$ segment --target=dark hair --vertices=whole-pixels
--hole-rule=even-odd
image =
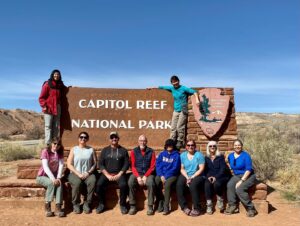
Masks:
[[[177,75],[173,75],[170,80],[171,83],[174,82],[180,81]]]
[[[57,69],[55,69],[51,72],[50,76],[50,80],[54,80],[54,74],[57,73],[60,75],[60,77],[58,81],[61,81],[62,77],[61,79],[61,72]]]
[[[83,131],[84,132],[80,132],[78,135],[78,139],[82,133],[83,134],[87,137],[87,141],[89,138],[89,134],[87,132]]]
[[[235,142],[239,142],[243,148],[243,143],[240,139],[236,139],[235,141],[234,139],[233,145]]]
[[[167,139],[165,142],[164,149],[167,149],[167,147],[172,146],[174,150],[176,148],[175,145],[175,141],[172,139]]]
[[[63,155],[64,149],[64,148],[59,137],[54,137],[53,139],[52,137],[51,143],[47,145],[47,151],[50,152],[51,152],[53,142],[54,143],[58,143],[60,146],[58,150],[56,152],[58,153],[56,154]]]

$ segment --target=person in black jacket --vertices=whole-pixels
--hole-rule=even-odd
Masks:
[[[222,213],[224,211],[224,207],[223,196],[225,188],[230,176],[227,172],[227,167],[224,156],[219,152],[216,141],[211,141],[207,143],[207,148],[205,160],[205,173],[206,177],[205,184],[205,195],[207,202],[207,207],[206,214],[213,214],[213,208],[212,197],[215,192],[217,196],[217,206]]]
[[[99,161],[99,167],[102,172],[97,182],[96,187],[96,192],[99,198],[99,204],[96,209],[96,213],[100,213],[104,211],[104,206],[105,188],[108,182],[115,181],[118,183],[120,190],[120,208],[122,214],[127,214],[128,210],[126,206],[126,201],[128,192],[128,188],[126,176],[126,172],[129,167],[129,158],[128,151],[124,148],[118,144],[119,140],[119,136],[117,132],[110,132],[110,138],[111,144],[103,149],[100,154]]]

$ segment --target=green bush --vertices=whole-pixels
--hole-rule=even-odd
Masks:
[[[19,145],[16,145],[6,142],[0,145],[0,160],[3,161],[12,161],[22,159],[28,159],[33,158],[37,156],[36,148],[34,147],[29,148],[25,148]]]

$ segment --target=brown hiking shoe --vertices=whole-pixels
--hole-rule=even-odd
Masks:
[[[44,206],[46,213],[46,217],[50,217],[54,216],[52,211],[51,210],[51,202],[46,202],[45,204],[45,208]]]
[[[228,205],[225,211],[224,210],[224,214],[229,215],[233,214],[238,212],[238,208],[234,205]]]
[[[55,215],[59,217],[64,217],[65,215],[64,211],[61,209],[61,204],[56,204]]]

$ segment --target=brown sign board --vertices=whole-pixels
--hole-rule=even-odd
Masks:
[[[88,144],[96,148],[101,148],[109,145],[109,133],[116,130],[120,136],[120,144],[126,148],[132,148],[136,146],[138,138],[141,134],[145,134],[148,139],[148,145],[153,148],[162,148],[164,144],[165,140],[169,138],[172,114],[173,110],[173,99],[170,93],[166,91],[157,89],[148,90],[144,89],[115,89],[70,87],[65,98],[62,102],[61,130],[62,136],[62,141],[65,147],[72,147],[78,144],[78,135],[81,131],[85,131],[89,133],[90,137]]]

